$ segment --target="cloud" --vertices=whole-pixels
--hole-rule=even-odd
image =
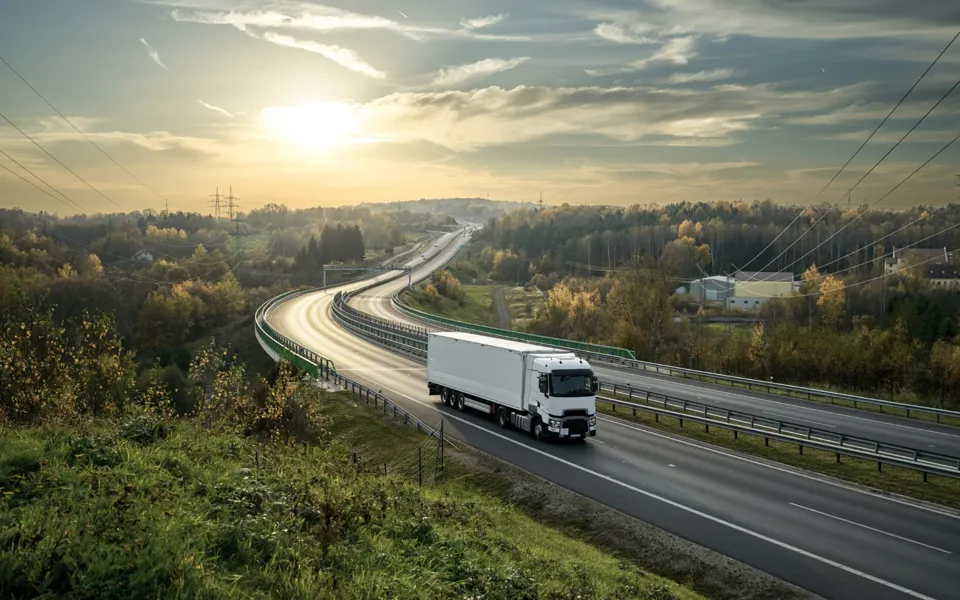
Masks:
[[[150,58],[159,65],[165,69],[169,69],[162,63],[158,53],[144,38],[140,38],[141,44],[145,47]]]
[[[695,36],[685,36],[668,39],[657,52],[647,58],[634,61],[625,66],[608,69],[588,69],[584,71],[589,75],[596,76],[630,72],[642,70],[653,64],[664,63],[678,65],[686,65],[690,59],[696,57],[698,53],[694,50],[695,44]]]
[[[658,42],[658,37],[652,34],[656,28],[648,24],[644,23],[627,25],[605,22],[597,25],[593,32],[598,36],[604,39],[621,44],[654,44]]]
[[[204,137],[178,135],[167,131],[131,132],[114,130],[110,131],[97,131],[92,129],[92,125],[104,123],[102,118],[68,117],[87,137],[100,145],[134,147],[158,153],[170,153],[190,157],[219,155],[225,150],[219,141]],[[38,143],[48,148],[62,144],[87,144],[66,122],[58,118],[51,117],[37,119],[34,125],[24,128]],[[18,135],[13,138],[6,139],[0,134],[0,140],[5,145],[31,150],[35,148],[32,143]]]
[[[941,0],[917,0],[908,3],[895,0],[846,0],[839,2],[828,0],[815,0],[792,2],[776,0],[651,0],[645,10],[625,11],[596,10],[589,16],[624,27],[642,23],[658,27],[674,27],[690,33],[711,34],[721,37],[737,35],[765,38],[818,39],[835,39],[943,35],[945,43],[960,24],[960,4]]]
[[[508,14],[504,13],[492,15],[484,17],[469,19],[463,18],[460,22],[461,26],[467,29],[478,29],[490,26],[499,23],[508,17]]]
[[[186,6],[182,3],[171,0],[159,0],[153,3],[175,7],[171,12],[171,17],[174,21],[212,25],[228,25],[244,31],[254,28],[287,29],[327,33],[331,32],[365,30],[382,30],[391,31],[411,39],[420,40],[426,36],[439,37],[468,37],[474,39],[514,41],[529,41],[530,37],[493,35],[480,33],[473,30],[487,26],[506,18],[505,14],[463,21],[472,26],[459,29],[420,26],[373,15],[367,15],[329,6],[296,0],[273,0],[261,6],[248,5],[226,8],[208,0],[202,5]]]
[[[809,115],[791,117],[787,122],[799,125],[828,126],[860,121],[874,121],[878,122],[887,116],[892,108],[892,104],[858,101],[822,113]],[[927,103],[910,102],[909,100],[895,110],[890,118],[892,122],[901,119],[916,120],[923,116],[933,102]],[[955,104],[943,103],[928,117],[932,119],[939,116],[955,116],[960,114],[960,107]]]
[[[360,58],[356,52],[350,49],[334,45],[323,44],[307,40],[299,40],[291,36],[269,32],[258,34],[251,31],[245,31],[252,37],[283,46],[312,52],[320,55],[350,70],[375,79],[386,79],[386,73],[382,72]]]
[[[693,73],[675,73],[670,75],[666,82],[673,84],[680,84],[698,82],[712,82],[730,78],[737,72],[733,69],[729,68],[720,68],[707,71],[701,71]]]
[[[557,134],[593,134],[624,142],[655,136],[684,140],[729,139],[730,134],[751,129],[770,119],[829,110],[852,103],[865,93],[865,85],[856,85],[821,91],[789,91],[770,85],[739,86],[727,84],[704,90],[627,87],[610,88],[588,87],[551,88],[540,86],[519,86],[509,90],[494,86],[471,91],[409,92],[391,94],[361,105],[356,112],[363,123],[361,135],[400,142],[426,141],[457,151],[469,151],[484,147],[525,142]]]
[[[218,112],[230,118],[234,118],[234,115],[224,109],[214,105],[205,102],[201,99],[197,99],[198,104],[210,110]]]
[[[529,60],[529,57],[519,57],[508,59],[501,59],[495,58],[485,59],[472,63],[451,67],[444,68],[439,71],[431,83],[432,86],[449,86],[458,84],[466,81],[479,79],[493,74],[510,70]]]
[[[957,135],[952,131],[913,131],[902,143],[939,143],[951,141]],[[871,131],[863,130],[819,136],[817,139],[836,141],[862,142],[870,136]],[[878,132],[871,138],[871,143],[891,144],[898,142],[907,130],[885,131]]]

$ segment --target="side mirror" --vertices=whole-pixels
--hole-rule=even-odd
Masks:
[[[544,394],[548,394],[548,382],[546,376],[540,375],[538,383],[539,391]]]
[[[600,384],[599,380],[595,377],[592,379],[591,386],[591,392],[596,393],[600,391]]]

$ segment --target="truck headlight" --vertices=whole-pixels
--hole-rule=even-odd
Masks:
[[[550,419],[549,422],[549,426],[552,427],[561,427],[561,421],[557,420]]]
[[[593,415],[589,417],[588,422],[590,426],[595,426],[596,424],[596,417],[597,416]]]

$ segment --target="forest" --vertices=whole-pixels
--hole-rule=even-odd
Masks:
[[[552,207],[541,210],[521,210],[488,222],[473,248],[478,264],[494,279],[505,282],[530,281],[547,293],[547,302],[529,326],[535,333],[627,347],[635,351],[639,359],[698,369],[954,407],[960,405],[960,292],[934,288],[926,279],[924,269],[904,269],[893,277],[885,274],[883,261],[896,248],[945,248],[950,252],[960,247],[960,205],[915,208],[898,212],[825,206],[810,208],[779,206],[769,202],[720,202],[656,207]],[[695,302],[678,290],[701,276],[733,273],[737,270],[793,271],[801,286],[792,296],[766,302],[757,313],[742,313],[726,307]]]
[[[415,239],[450,228],[457,222],[446,215],[402,212],[399,218],[352,207],[292,210],[280,205],[269,205],[243,216],[237,236],[237,223],[194,213],[138,213],[59,217],[16,210],[0,210],[0,300],[5,324],[0,355],[18,365],[27,350],[11,337],[30,314],[32,336],[65,328],[65,334],[80,335],[89,326],[97,326],[97,340],[112,339],[122,350],[102,359],[114,365],[121,357],[133,366],[122,369],[140,391],[159,377],[179,407],[189,402],[187,379],[190,362],[204,341],[212,337],[225,347],[230,345],[253,375],[269,368],[269,362],[250,334],[251,319],[256,307],[271,297],[301,285],[320,285],[322,264],[337,262],[365,264],[389,260],[395,249],[412,247]],[[45,358],[37,346],[30,346],[36,351],[30,362],[33,366],[60,361],[59,353]],[[68,337],[53,344],[59,349],[86,343]],[[7,407],[12,397],[5,394],[0,403]],[[327,279],[335,282],[339,275],[331,273]],[[54,381],[50,374],[38,379]]]

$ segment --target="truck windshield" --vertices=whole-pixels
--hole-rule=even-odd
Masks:
[[[551,372],[551,395],[557,397],[576,397],[593,396],[594,394],[591,389],[591,384],[594,373],[590,370],[562,370]]]

